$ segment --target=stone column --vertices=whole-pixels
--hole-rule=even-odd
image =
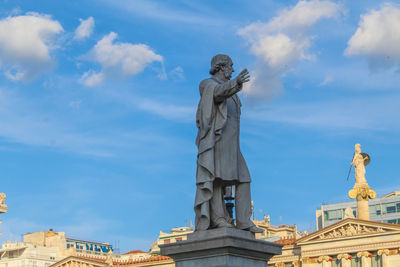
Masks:
[[[389,250],[387,249],[381,249],[380,251],[379,249],[377,253],[380,257],[381,255],[382,263],[382,267],[390,267],[389,265],[388,258],[389,254]]]
[[[369,199],[374,199],[376,196],[376,192],[373,190],[367,185],[359,186],[356,184],[354,188],[350,190],[348,194],[350,198],[354,199],[355,197],[357,200],[357,218],[363,220],[370,220],[369,207]]]
[[[358,252],[357,255],[358,258],[361,258],[361,265],[364,267],[371,267],[371,258],[372,254],[367,251],[361,251],[363,252]]]
[[[332,265],[332,258],[328,256],[322,256],[318,257],[318,262],[321,263],[322,263],[322,267],[331,267]]]
[[[310,266],[310,258],[306,257],[305,258],[301,258],[301,265],[302,267],[306,267]]]
[[[341,262],[342,267],[351,267],[351,262],[352,256],[346,253],[342,254],[340,254],[338,255],[338,259],[342,261]]]

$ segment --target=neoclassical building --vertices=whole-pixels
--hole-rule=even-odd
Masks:
[[[348,218],[305,236],[297,240],[292,240],[291,244],[288,244],[283,247],[282,255],[274,256],[267,264],[272,267],[295,267],[299,266],[306,267],[396,267],[400,266],[400,225],[362,220],[353,218]]]
[[[147,266],[162,267],[174,267],[175,265],[172,259],[166,256],[152,255],[148,257],[136,259],[133,258],[129,259],[115,259],[112,255],[105,257],[87,257],[80,255],[76,255],[65,258],[49,267],[143,267]]]

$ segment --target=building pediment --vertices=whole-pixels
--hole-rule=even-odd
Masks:
[[[111,266],[103,261],[104,260],[89,259],[76,256],[71,256],[66,258],[65,258],[55,263],[48,267],[61,267],[80,266],[100,267],[106,267]]]
[[[400,225],[361,220],[352,218],[348,218],[310,234],[298,240],[296,244],[304,244],[318,242],[328,242],[331,240],[338,240],[351,238],[372,236],[379,235],[398,233],[400,233]]]

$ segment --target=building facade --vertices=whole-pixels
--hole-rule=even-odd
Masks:
[[[0,267],[47,267],[62,259],[77,253],[88,256],[103,256],[107,255],[109,251],[112,251],[112,246],[107,243],[87,241],[68,238],[64,232],[56,232],[52,230],[24,234],[24,242],[8,242],[3,244],[0,250]]]
[[[282,255],[274,256],[268,263],[268,267],[395,267],[400,266],[400,225],[363,220],[352,218],[348,218],[326,227],[283,246]]]
[[[167,233],[162,231],[161,230],[159,236],[156,241],[151,244],[151,247],[150,252],[153,254],[160,254],[160,250],[159,245],[166,244],[174,243],[178,241],[187,240],[187,235],[191,233],[193,233],[193,229],[194,228],[185,226],[186,227],[178,227],[171,229],[171,233]]]
[[[306,232],[300,233],[297,230],[297,226],[295,225],[285,225],[287,224],[279,225],[274,225],[270,223],[270,217],[268,216],[264,216],[264,220],[253,220],[254,224],[259,228],[265,231],[262,232],[264,233],[256,233],[255,236],[258,239],[262,239],[264,240],[273,242],[279,240],[283,240],[295,238],[297,239],[306,234]]]
[[[370,199],[369,204],[370,220],[373,221],[400,224],[400,191],[395,191],[380,198]],[[353,211],[354,217],[357,217],[357,203],[353,201],[349,202],[339,203],[333,204],[321,205],[321,209],[316,210],[316,220],[317,230],[318,230],[331,225],[343,219],[344,218],[346,208],[351,208]]]

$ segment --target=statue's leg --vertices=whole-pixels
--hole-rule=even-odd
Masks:
[[[211,223],[212,227],[232,227],[232,226],[229,222],[229,215],[226,209],[225,203],[223,197],[223,187],[222,183],[216,180],[215,182],[214,180],[213,191],[213,196],[210,201],[210,215]]]
[[[252,213],[251,206],[251,201],[250,182],[247,182],[243,183],[238,183],[236,186],[235,200],[236,210],[235,208],[236,216],[236,227],[240,229],[246,229],[250,227],[254,226],[254,224],[251,220]]]

